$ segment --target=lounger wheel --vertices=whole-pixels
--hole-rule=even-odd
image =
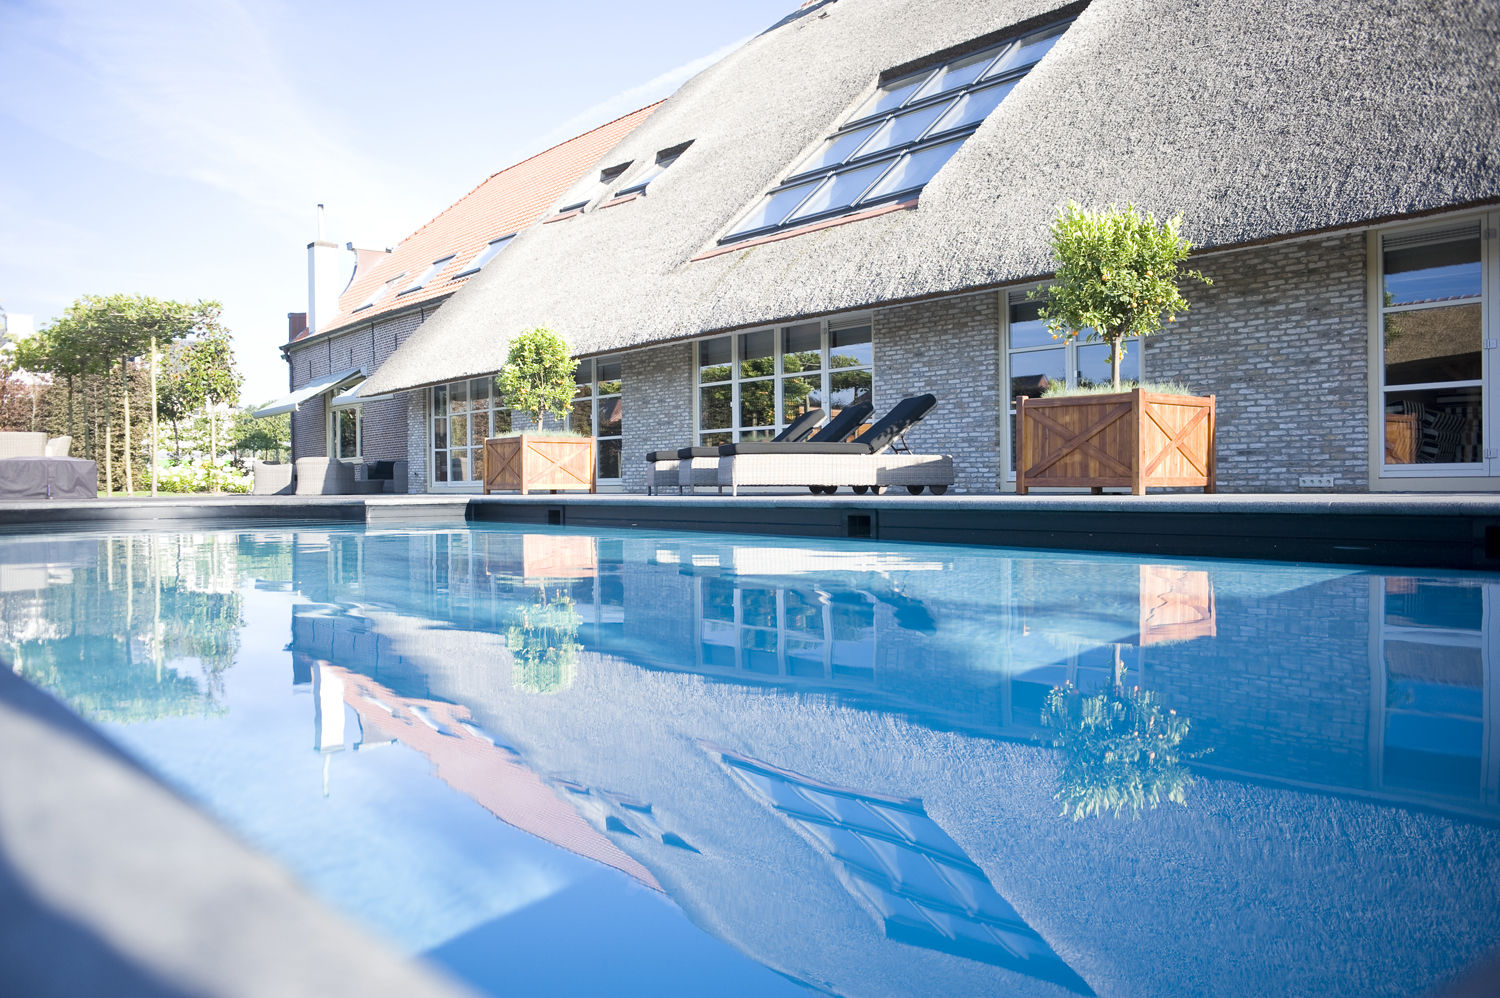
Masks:
[[[868,486],[862,485],[854,485],[850,487],[854,493],[860,495],[864,495],[868,490]]]
[[[949,487],[946,485],[932,485],[928,487],[933,495],[944,495]]]
[[[906,488],[911,495],[920,495],[924,490],[924,485],[907,485]]]
[[[887,487],[882,485],[874,485],[869,487],[869,492],[874,495],[881,495],[885,493]]]

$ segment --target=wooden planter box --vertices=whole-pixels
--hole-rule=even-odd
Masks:
[[[1024,396],[1017,398],[1017,493],[1025,495],[1032,486],[1091,487],[1096,493],[1107,487],[1126,487],[1139,496],[1149,487],[1200,487],[1210,493],[1215,491],[1215,396],[1200,397],[1157,394],[1136,389],[1126,393],[1031,399]]]
[[[486,439],[484,449],[483,491],[488,494],[494,491],[515,491],[525,495],[532,491],[562,491],[566,490],[595,491],[594,440],[590,437],[557,437],[523,434],[516,436]]]

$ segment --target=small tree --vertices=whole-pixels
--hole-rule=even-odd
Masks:
[[[1087,341],[1103,341],[1110,349],[1113,388],[1119,390],[1124,338],[1149,336],[1161,330],[1163,314],[1169,322],[1189,307],[1179,288],[1180,279],[1191,278],[1211,284],[1199,271],[1179,269],[1192,247],[1178,232],[1181,215],[1159,224],[1151,213],[1142,214],[1132,205],[1091,212],[1069,200],[1050,226],[1055,271],[1053,283],[1031,294],[1047,302],[1039,311],[1055,338],[1069,340],[1084,333]]]
[[[541,429],[544,414],[551,413],[561,420],[567,416],[575,391],[576,362],[572,359],[566,342],[560,335],[543,326],[524,331],[511,342],[506,364],[497,377],[497,391],[507,405],[528,415],[534,427]]]

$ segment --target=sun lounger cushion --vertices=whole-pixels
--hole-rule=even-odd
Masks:
[[[799,415],[778,434],[766,443],[779,444],[785,442],[795,442],[807,439],[821,420],[823,415],[821,409],[813,409]],[[672,452],[671,456],[679,460],[690,460],[696,458],[717,458],[722,450],[721,445],[688,447]],[[666,459],[667,452],[652,452],[664,455],[661,459]],[[647,460],[653,460],[649,455]]]

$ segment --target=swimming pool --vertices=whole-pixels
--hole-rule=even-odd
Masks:
[[[1500,943],[1500,602],[1495,576],[858,542],[818,542],[629,531],[301,528],[271,531],[0,537],[0,658],[72,705],[152,770],[289,869],[328,903],[492,993],[615,994],[1412,994],[1450,978]],[[1142,786],[1160,791],[1159,806],[1073,820],[1063,803],[1111,807]],[[1136,727],[1104,733],[1082,722],[1091,708],[1126,715]],[[1119,749],[1143,744],[1157,755],[1122,758]]]

